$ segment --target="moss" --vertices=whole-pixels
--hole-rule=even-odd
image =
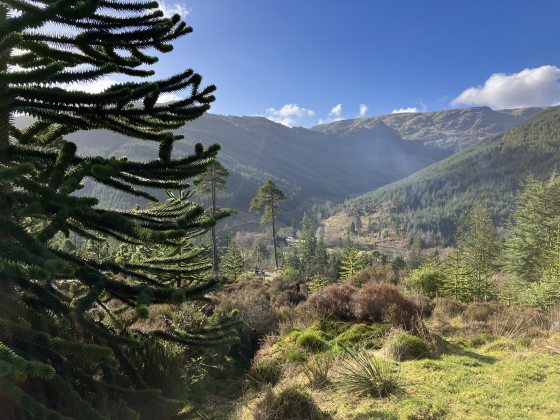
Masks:
[[[476,347],[474,348],[480,347],[486,344],[490,343],[496,339],[497,338],[493,335],[488,333],[480,333],[468,339],[466,343],[468,347]]]
[[[296,342],[297,345],[306,349],[312,352],[319,352],[327,350],[331,347],[330,346],[325,337],[324,333],[313,331],[304,331],[297,337]]]
[[[391,324],[383,323],[367,324],[361,323],[359,324],[352,324],[352,326],[340,334],[333,340],[333,344],[341,345],[346,347],[359,346],[368,348],[379,349],[382,347],[384,338],[391,329]]]
[[[407,334],[401,334],[393,337],[386,343],[386,352],[394,359],[400,361],[422,359],[430,356],[430,353],[424,341],[418,337]]]

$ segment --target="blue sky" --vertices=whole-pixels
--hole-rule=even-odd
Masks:
[[[163,0],[167,9],[179,8],[187,12],[186,21],[194,27],[194,33],[177,42],[174,52],[163,57],[157,67],[161,75],[167,75],[186,67],[192,67],[204,76],[205,81],[218,85],[217,100],[211,112],[236,115],[265,115],[290,125],[314,126],[318,121],[357,117],[361,111],[366,116],[385,114],[405,108],[431,111],[459,106],[486,105],[496,108],[560,103],[560,42],[559,18],[560,1],[556,0],[381,1],[282,0]]]

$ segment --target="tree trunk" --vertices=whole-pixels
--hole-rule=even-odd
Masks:
[[[11,108],[10,104],[5,96],[7,93],[7,80],[0,76],[0,94],[4,98],[0,104],[0,162],[6,162],[9,158],[8,154],[9,148],[9,137],[10,115]],[[10,54],[10,48],[0,55],[0,73],[6,73]],[[1,4],[0,9],[0,23],[3,23],[7,17],[7,10],[5,6]],[[2,39],[9,34],[6,33],[0,33],[0,39]]]
[[[212,240],[212,245],[213,267],[214,275],[218,276],[219,272],[219,259],[217,246],[216,229],[214,225],[211,230]],[[215,217],[216,213],[216,188],[215,183],[216,182],[212,181],[212,192],[211,190],[212,198],[212,217]]]
[[[272,226],[273,242],[275,265],[276,271],[279,268],[277,251],[276,234],[275,222],[274,207],[274,202],[272,202],[271,214]]]

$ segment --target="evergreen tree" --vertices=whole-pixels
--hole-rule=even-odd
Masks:
[[[473,301],[485,301],[494,297],[496,293],[492,278],[496,264],[496,259],[498,255],[498,242],[496,233],[488,210],[478,203],[476,203],[462,220],[458,231],[457,246],[464,251],[464,259],[469,271],[469,277],[471,296]]]
[[[468,268],[464,261],[464,258],[460,249],[458,248],[452,251],[446,261],[445,268],[445,277],[444,282],[441,288],[443,295],[458,301],[466,302],[470,300],[471,295],[469,275],[470,273]]]
[[[305,212],[301,224],[301,239],[298,244],[301,249],[302,274],[304,278],[308,277],[315,272],[315,256],[317,249],[317,241],[311,220]]]
[[[526,180],[520,194],[517,199],[517,207],[513,214],[513,224],[510,229],[510,234],[506,242],[505,251],[505,268],[512,279],[519,284],[524,284],[537,282],[539,278],[539,266],[543,261],[546,247],[542,246],[555,236],[560,217],[560,177],[554,173],[548,180],[544,182],[531,177]]]
[[[545,308],[550,308],[560,301],[560,225],[559,225],[555,234],[548,242],[541,264],[539,281],[543,290],[544,298],[540,305]]]
[[[315,252],[313,256],[313,274],[317,275],[318,274],[325,275],[327,271],[329,262],[329,256],[327,251],[327,247],[325,241],[325,236],[324,231],[321,230],[318,241],[316,241]]]
[[[124,193],[156,202],[153,190],[186,188],[185,180],[202,173],[217,154],[219,147],[197,145],[193,155],[171,159],[174,142],[183,138],[171,132],[206,112],[214,98],[214,86],[201,87],[202,78],[191,69],[163,80],[155,80],[150,66],[158,61],[149,51],[171,52],[173,41],[192,31],[177,15],[167,19],[154,1],[98,0],[61,1],[45,0],[7,0],[0,3],[0,219],[0,351],[1,357],[0,398],[13,404],[2,409],[16,418],[136,418],[139,412],[147,418],[174,418],[182,404],[164,397],[153,386],[152,378],[142,374],[147,349],[156,339],[191,345],[219,343],[234,339],[236,320],[210,330],[186,332],[169,330],[145,334],[127,329],[116,329],[110,324],[93,318],[95,313],[107,313],[111,319],[118,316],[106,303],[113,300],[145,317],[151,303],[176,303],[185,299],[199,299],[217,283],[213,279],[176,290],[160,280],[160,274],[169,274],[169,261],[154,260],[144,267],[94,259],[48,245],[58,232],[92,240],[107,238],[119,243],[176,246],[193,227],[208,231],[216,222],[199,206],[177,201],[164,208],[129,211],[102,208],[96,198],[77,194],[85,180],[111,188],[114,194]],[[160,153],[154,160],[142,162],[77,154],[77,145],[66,138],[76,131],[104,129],[158,144]],[[66,83],[76,86],[114,74],[133,78],[96,93],[66,90]],[[17,113],[32,117],[31,125],[19,129],[12,121]],[[162,95],[188,91],[186,98],[161,104]],[[33,234],[24,229],[24,220],[31,218],[44,224]],[[63,33],[51,29],[65,27]]]
[[[235,280],[244,272],[244,268],[245,262],[243,254],[236,244],[235,241],[231,241],[229,245],[226,253],[223,258],[222,265],[222,270],[225,275]]]
[[[339,275],[340,280],[345,281],[350,279],[360,270],[365,267],[362,256],[359,250],[350,244],[347,244],[343,252],[343,255]]]
[[[277,216],[280,214],[279,203],[286,200],[284,193],[269,179],[262,184],[250,205],[250,209],[258,212],[262,212],[261,223],[264,224],[270,221],[272,225],[273,247],[274,251],[275,267],[278,271],[279,263],[277,251],[276,228],[275,221]]]
[[[195,178],[194,183],[195,189],[200,195],[211,197],[211,211],[212,217],[215,217],[217,213],[217,205],[216,201],[218,193],[227,191],[227,186],[226,179],[229,174],[228,170],[218,161],[214,160],[211,164],[209,164],[206,171]],[[215,226],[213,226],[211,231],[212,241],[213,270],[216,276],[219,272],[219,257]]]

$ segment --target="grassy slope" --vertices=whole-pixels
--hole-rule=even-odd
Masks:
[[[491,210],[495,218],[503,221],[507,219],[514,204],[514,198],[524,178],[530,174],[540,177],[545,177],[558,167],[560,160],[560,106],[549,109],[501,135],[484,140],[478,144],[426,168],[407,178],[346,202],[346,207],[366,215],[375,212],[382,207],[389,205],[392,223],[407,227],[409,232],[422,231],[440,231],[447,235],[453,234],[458,218],[476,201],[481,201]]]
[[[299,358],[296,365],[285,364],[288,374],[273,388],[276,392],[290,386],[297,386],[309,393],[319,408],[333,419],[424,419],[457,418],[496,419],[529,418],[560,418],[560,356],[550,354],[535,346],[530,347],[525,343],[497,338],[479,347],[462,343],[469,340],[458,340],[454,343],[448,343],[443,354],[437,358],[399,362],[399,374],[402,387],[400,392],[384,399],[378,399],[353,395],[336,386],[336,368],[339,363],[337,357],[343,357],[343,351],[334,346],[319,352],[335,357],[331,368],[334,385],[319,390],[311,388],[302,370],[296,366],[302,366],[314,356],[313,352],[299,351],[305,358]],[[294,353],[294,332],[301,333],[296,330],[283,337],[266,355],[279,363],[287,356]],[[254,396],[245,397],[246,409],[238,411],[234,418],[249,419]],[[352,341],[354,345],[367,344],[371,339],[357,334]],[[303,332],[317,332],[316,326],[312,326]],[[380,348],[375,344],[371,353],[383,354],[373,349]]]

